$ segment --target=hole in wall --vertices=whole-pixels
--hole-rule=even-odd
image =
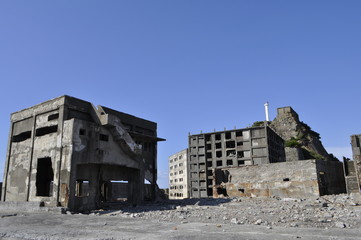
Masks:
[[[31,138],[31,131],[26,131],[12,137],[12,142],[21,142],[26,140],[30,138]]]
[[[58,128],[58,125],[53,125],[55,126],[49,126],[36,129],[36,134],[34,135],[38,136],[41,136],[56,132],[57,132]]]
[[[59,118],[59,113],[57,113],[55,114],[49,115],[48,117],[48,121],[54,120]]]

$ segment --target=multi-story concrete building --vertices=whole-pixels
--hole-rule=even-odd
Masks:
[[[245,166],[248,165],[256,165],[279,162],[285,161],[284,140],[266,125],[261,127],[256,127],[217,132],[209,133],[205,133],[189,136],[189,148],[188,177],[190,197],[209,197],[213,196],[213,186],[214,170],[219,168]]]
[[[169,185],[170,183],[169,192],[169,198],[172,199],[179,199],[188,198],[187,173],[188,175],[187,166],[187,149],[183,150],[170,156],[169,159]]]
[[[47,205],[61,206],[76,210],[83,210],[96,209],[109,202],[126,199],[134,204],[140,203],[146,198],[155,199],[157,174],[157,141],[162,141],[157,136],[157,127],[156,123],[101,106],[96,107],[88,102],[68,96],[63,96],[11,114],[11,124],[2,192],[2,201],[33,202],[43,202]],[[145,187],[144,180],[148,180],[150,184]]]

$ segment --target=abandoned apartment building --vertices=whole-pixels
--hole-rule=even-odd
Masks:
[[[316,196],[342,193],[346,192],[343,164],[338,161],[331,161],[323,159],[307,159],[303,156],[287,149],[287,158],[283,138],[271,128],[269,122],[265,122],[263,126],[258,126],[241,129],[191,135],[189,136],[188,159],[187,163],[188,169],[188,176],[187,181],[190,198],[219,197],[262,196],[297,197]],[[278,108],[278,118],[288,118],[290,114],[299,117],[291,107]],[[321,145],[321,153],[325,152],[321,143],[312,138],[312,146]]]
[[[188,173],[187,164],[187,149],[185,149],[173,155],[172,155],[168,158],[169,166],[169,199],[179,199],[188,198],[188,190],[187,177]]]
[[[157,123],[146,120],[101,106],[96,107],[89,102],[68,96],[62,96],[11,114],[11,124],[1,197],[1,201],[30,202],[42,202],[46,205],[53,206],[60,206],[79,211],[97,209],[109,203],[127,201],[134,204],[138,204],[145,200],[151,200],[156,198],[157,164],[157,142],[165,140],[157,137]]]

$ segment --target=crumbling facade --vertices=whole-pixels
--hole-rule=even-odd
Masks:
[[[154,199],[156,192],[157,168],[157,141],[162,141],[157,136],[157,124],[153,122],[139,118],[101,106],[95,107],[90,103],[82,100],[67,96],[63,96],[11,114],[11,127],[10,131],[2,192],[2,201],[15,201],[19,202],[34,201],[40,201],[50,206],[62,206],[74,210],[85,210],[96,209],[111,201],[126,200],[134,204],[142,202],[145,198]],[[145,188],[145,179],[149,182],[149,186]],[[145,192],[150,192],[146,196]]]
[[[213,196],[213,170],[217,168],[245,166],[248,165],[258,165],[277,162],[281,162],[285,161],[285,157],[283,139],[267,126],[257,127],[210,133],[206,133],[189,136],[189,145],[188,178],[190,197],[209,197]]]
[[[189,198],[188,194],[187,177],[188,173],[187,168],[187,149],[183,150],[170,156],[168,160],[169,160],[169,199],[180,199]]]
[[[353,156],[353,160],[348,159],[344,157],[344,169],[346,182],[347,190],[348,193],[360,193],[361,187],[361,143],[360,145],[361,140],[361,136],[360,134],[358,135],[353,135],[349,138],[351,138],[351,144]]]

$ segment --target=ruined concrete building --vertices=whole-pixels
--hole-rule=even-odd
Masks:
[[[168,160],[169,160],[169,198],[172,199],[181,199],[188,198],[188,192],[187,177],[188,173],[187,164],[187,149],[183,150],[170,156]]]
[[[63,96],[11,114],[11,124],[1,201],[31,202],[36,200],[50,206],[62,206],[74,210],[88,210],[98,208],[109,202],[127,200],[135,205],[146,199],[154,199],[156,194],[157,168],[157,142],[164,140],[157,137],[157,124],[153,122],[110,109],[102,106],[94,107],[91,103],[68,96]],[[146,179],[150,184],[145,184]]]
[[[188,161],[188,184],[190,197],[196,198],[201,197],[231,197],[256,196],[303,197],[342,193],[346,192],[342,162],[333,161],[320,142],[318,133],[314,132],[305,124],[299,121],[297,113],[290,107],[278,108],[278,114],[275,120],[271,122],[258,122],[261,126],[242,129],[210,133],[205,133],[189,136]],[[283,138],[296,144],[285,148]]]
[[[225,189],[219,186],[214,188],[214,175],[216,170],[233,167],[252,165],[257,165],[276,162],[281,162],[285,161],[285,157],[283,139],[267,126],[257,127],[241,129],[210,133],[205,133],[189,136],[189,159],[188,163],[189,179],[189,188],[191,197],[208,197],[224,193]]]

